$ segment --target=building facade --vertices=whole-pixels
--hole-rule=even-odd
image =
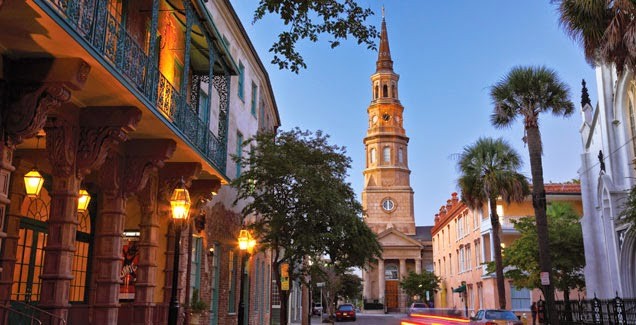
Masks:
[[[364,187],[361,197],[367,225],[376,233],[383,248],[383,254],[377,265],[370,266],[363,273],[363,298],[367,304],[382,305],[385,311],[404,311],[410,299],[399,286],[399,281],[411,271],[421,274],[423,265],[430,269],[432,264],[429,259],[424,263],[423,258],[430,258],[430,236],[424,227],[415,227],[413,193],[410,184],[410,171],[408,165],[408,138],[403,127],[403,107],[400,103],[398,87],[399,74],[394,73],[385,19],[383,17],[378,58],[376,64],[376,72],[371,76],[372,92],[372,100],[368,110],[368,125],[367,134],[364,140],[366,159],[366,166],[364,172]]]
[[[635,184],[634,156],[636,158],[636,119],[634,113],[636,98],[636,84],[633,71],[627,69],[619,79],[614,68],[604,64],[596,67],[597,90],[599,100],[596,107],[592,106],[584,84],[582,100],[582,124],[580,130],[582,142],[581,166],[579,170],[585,212],[581,222],[585,239],[586,268],[585,273],[587,290],[602,299],[609,299],[618,295],[625,298],[636,297],[636,231],[632,231],[634,226],[621,223],[620,214],[623,210],[626,196]]]
[[[252,324],[258,324],[270,308],[268,252],[250,255],[238,251],[237,238],[244,221],[231,202],[233,193],[227,184],[240,172],[230,157],[245,150],[239,144],[261,129],[275,129],[280,123],[268,76],[229,2],[150,0],[141,1],[41,0],[26,2],[0,2],[0,108],[2,139],[0,146],[0,225],[1,253],[0,294],[3,322],[19,321],[26,310],[36,310],[35,317],[44,321],[67,320],[69,324],[167,324],[168,305],[172,297],[173,275],[177,271],[177,300],[180,305],[179,318],[192,319],[187,307],[195,288],[211,308],[200,316],[200,324],[232,324],[255,315]],[[189,222],[182,224],[177,238],[169,203],[170,195],[183,179],[192,199]],[[38,195],[26,195],[24,177],[33,169],[43,176],[43,187]],[[87,210],[78,210],[79,190],[87,190],[91,199]],[[178,270],[173,267],[174,257],[179,256]]]
[[[442,308],[455,308],[459,310],[467,309],[469,314],[480,309],[499,309],[497,285],[495,275],[486,271],[486,263],[494,261],[494,239],[488,204],[481,209],[469,209],[459,198],[457,193],[452,193],[451,197],[435,216],[435,224],[432,230],[433,257],[435,274],[442,279],[441,288],[435,295],[435,306]],[[521,235],[514,227],[513,221],[525,217],[535,215],[531,200],[529,196],[524,202],[507,204],[502,201],[497,201],[497,211],[501,227],[501,239],[502,247],[509,245]],[[582,206],[580,184],[553,184],[545,184],[548,203],[557,201],[569,203],[577,213],[582,214]],[[510,281],[506,281],[506,307],[518,313],[529,312],[531,303],[539,299],[540,291],[514,287]],[[464,281],[466,285],[465,292],[466,301],[461,293],[454,293],[453,290],[459,288]],[[577,297],[578,292],[572,292],[571,297]]]

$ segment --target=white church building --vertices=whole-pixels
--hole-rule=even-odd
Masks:
[[[635,159],[636,155],[636,81],[634,73],[626,69],[622,77],[618,78],[615,69],[606,65],[596,67],[598,99],[597,107],[592,107],[584,82],[582,97],[582,112],[583,122],[580,129],[583,148],[581,157],[582,163],[579,172],[584,213],[581,222],[584,236],[586,265],[585,269],[586,289],[589,298],[596,296],[601,299],[609,299],[617,295],[624,298],[636,297],[636,232],[627,225],[621,224],[620,215],[630,190],[636,183]]]

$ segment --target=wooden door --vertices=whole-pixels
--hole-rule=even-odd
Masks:
[[[398,281],[386,281],[385,288],[385,293],[386,305],[387,309],[396,308],[398,308]]]

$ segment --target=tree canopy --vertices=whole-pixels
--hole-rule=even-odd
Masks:
[[[570,204],[559,202],[552,202],[547,209],[547,214],[549,218],[549,239],[550,251],[553,263],[552,279],[555,287],[566,293],[575,288],[583,288],[585,284],[583,270],[585,263],[584,247],[582,231],[578,216]],[[515,222],[515,228],[520,232],[520,237],[509,246],[505,248],[503,261],[505,266],[510,267],[505,273],[507,278],[511,278],[515,286],[532,289],[541,288],[539,260],[538,256],[537,231],[534,217],[525,217]],[[492,262],[488,266],[489,271],[494,271],[494,266]]]
[[[439,284],[442,280],[432,272],[424,271],[420,274],[411,271],[400,283],[401,287],[409,297],[418,296],[422,299],[422,298],[426,297],[426,292],[429,291],[431,295],[435,292],[440,289]]]
[[[629,232],[636,232],[636,186],[630,190],[628,195],[624,204],[624,210],[620,214],[619,223],[629,225]]]
[[[552,0],[558,7],[561,25],[569,36],[582,45],[585,53],[586,60],[593,66],[601,62],[614,63],[619,77],[626,66],[635,71],[636,66],[636,6],[634,1],[610,1],[600,0],[596,1],[566,0]]]
[[[238,193],[236,202],[244,200],[248,203],[242,209],[242,216],[257,216],[249,226],[254,232],[259,249],[272,249],[274,276],[278,276],[279,268],[282,263],[289,263],[289,280],[304,279],[299,276],[308,274],[307,258],[323,259],[337,272],[342,272],[351,267],[364,267],[381,255],[381,247],[376,236],[361,218],[362,209],[350,184],[346,182],[347,171],[350,167],[351,160],[346,154],[344,148],[328,143],[328,136],[319,131],[315,132],[295,130],[277,133],[261,133],[245,142],[244,147],[249,154],[235,159],[243,172],[232,182]],[[286,298],[285,293],[281,292],[281,297]]]
[[[299,40],[307,39],[313,42],[317,42],[321,34],[327,34],[331,36],[330,44],[332,48],[339,46],[340,42],[350,37],[354,38],[358,44],[364,44],[369,49],[375,49],[375,40],[378,36],[378,32],[374,26],[366,24],[366,19],[375,13],[370,9],[364,9],[354,0],[260,0],[254,15],[253,24],[268,14],[277,14],[287,28],[278,35],[278,39],[269,50],[274,56],[271,63],[279,66],[280,69],[288,69],[296,73],[307,66],[302,56],[296,49],[296,45]]]

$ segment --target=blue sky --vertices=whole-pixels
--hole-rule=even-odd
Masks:
[[[457,188],[457,161],[452,157],[481,136],[503,137],[515,147],[524,160],[523,173],[529,177],[530,171],[527,148],[522,142],[523,126],[519,121],[512,128],[503,130],[494,129],[489,122],[492,107],[488,88],[503,77],[515,65],[544,65],[555,70],[571,89],[571,98],[577,108],[577,112],[567,119],[546,115],[539,117],[544,146],[544,181],[560,182],[578,178],[577,170],[580,166],[581,141],[578,130],[581,124],[580,107],[581,79],[586,79],[593,104],[597,99],[595,72],[585,61],[580,46],[567,37],[559,25],[556,7],[547,1],[498,1],[358,0],[361,5],[372,9],[377,13],[368,21],[379,28],[381,23],[381,6],[385,5],[388,34],[395,72],[400,75],[399,87],[401,104],[405,107],[404,126],[410,139],[408,150],[417,225],[432,225],[435,214]],[[367,129],[367,108],[371,100],[370,76],[374,73],[377,52],[368,50],[351,40],[331,50],[324,35],[318,43],[300,42],[299,49],[309,67],[298,75],[269,64],[272,57],[268,50],[283,26],[274,15],[252,25],[252,16],[258,2],[233,0],[233,4],[270,75],[284,131],[296,127],[311,130],[322,130],[331,136],[331,143],[347,147],[347,153],[353,160],[349,181],[359,196],[363,186],[364,152],[363,140]]]

